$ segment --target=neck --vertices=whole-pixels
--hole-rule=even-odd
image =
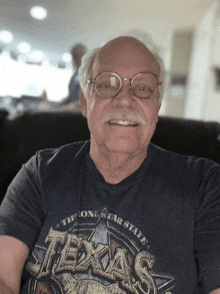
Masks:
[[[104,178],[106,182],[112,184],[116,184],[120,182],[126,178],[138,169],[143,162],[146,157],[147,152],[138,154],[133,154],[111,151],[103,149],[101,150],[95,149],[91,147],[90,154],[97,168]]]

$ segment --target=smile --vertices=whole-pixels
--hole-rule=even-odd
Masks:
[[[138,122],[134,121],[123,120],[113,119],[109,121],[109,124],[111,125],[115,125],[130,126],[137,126],[138,124]]]

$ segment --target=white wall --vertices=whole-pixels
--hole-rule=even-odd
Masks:
[[[219,1],[213,2],[213,4],[204,16],[200,22],[196,30],[193,45],[191,59],[191,64],[189,72],[189,82],[187,92],[186,103],[184,117],[194,119],[209,120],[212,116],[211,112],[213,109],[210,93],[211,77],[211,69],[212,57],[214,42],[214,34],[216,26],[219,7]],[[220,115],[219,118],[220,121]]]
[[[68,86],[70,79],[72,75],[72,70],[56,68],[48,65],[42,65],[40,66],[27,64],[23,62],[18,62],[10,58],[10,57],[6,52],[0,55],[0,97],[9,96],[18,98],[23,95],[40,97],[43,91],[46,91],[48,100],[53,101],[59,101],[68,96]]]
[[[181,30],[175,30],[172,37],[171,41],[169,73],[169,79],[173,80],[175,77],[176,83],[169,81],[166,96],[163,102],[165,105],[163,114],[168,115],[166,116],[183,117],[184,112],[186,93],[186,84],[181,84],[177,82],[177,78],[187,78],[189,66],[192,40],[193,36],[193,29]]]
[[[208,93],[207,102],[206,104],[208,105],[206,113],[206,119],[208,120],[212,120],[220,122],[220,87],[216,88],[216,83],[215,68],[216,68],[220,69],[220,20],[219,13],[218,13],[215,30],[213,32],[213,46],[211,59],[209,81],[209,89]]]

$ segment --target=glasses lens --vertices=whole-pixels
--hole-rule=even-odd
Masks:
[[[150,73],[139,73],[133,78],[131,84],[132,90],[135,96],[139,98],[149,98],[155,91],[157,87],[158,83],[156,76]]]
[[[117,94],[120,90],[121,84],[120,80],[118,76],[111,73],[102,73],[98,75],[95,80],[95,87],[98,94],[103,97],[107,98],[111,98],[117,95]]]

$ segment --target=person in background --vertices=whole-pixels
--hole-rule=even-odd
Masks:
[[[0,294],[66,293],[157,294],[220,294],[220,166],[216,163],[206,159],[180,155],[160,148],[150,142],[156,127],[164,89],[165,68],[156,48],[147,37],[144,42],[130,36],[121,36],[86,54],[83,59],[79,74],[81,88],[80,97],[82,108],[82,114],[86,117],[91,134],[91,140],[66,145],[56,149],[41,150],[24,165],[11,184],[0,208]]]
[[[79,100],[80,86],[78,76],[78,71],[81,64],[81,60],[84,54],[86,53],[87,49],[85,45],[81,43],[77,43],[79,44],[74,45],[71,51],[73,66],[76,69],[70,81],[69,86],[69,93],[68,100],[67,98],[68,103],[74,103],[79,106]]]

